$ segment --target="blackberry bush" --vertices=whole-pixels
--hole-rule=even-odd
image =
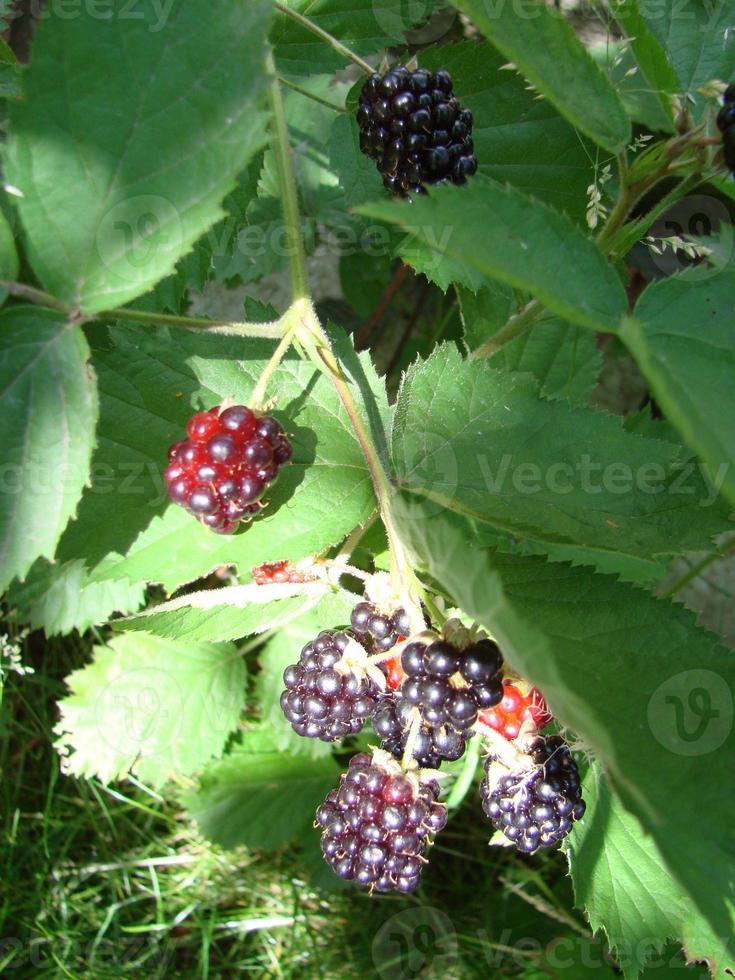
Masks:
[[[407,774],[384,753],[376,752],[372,755],[362,753],[353,757],[346,773],[341,776],[338,789],[331,791],[317,811],[315,824],[322,830],[321,847],[324,858],[339,877],[380,892],[395,891],[409,894],[418,887],[426,852],[432,843],[434,835],[444,827],[447,818],[446,807],[436,802],[440,787],[433,779],[422,779],[414,774]]]
[[[283,677],[285,688],[280,699],[281,708],[297,734],[326,741],[333,741],[358,733],[375,710],[378,692],[372,680],[364,672],[361,677],[344,657],[351,639],[345,632],[323,631],[317,638],[303,647],[298,663],[286,667]]]
[[[581,796],[579,773],[568,746],[560,736],[536,737],[529,745],[526,754],[520,755],[516,766],[509,772],[506,763],[489,756],[485,765],[485,778],[481,785],[483,810],[494,826],[519,850],[531,854],[540,847],[548,847],[560,841],[570,833],[574,823],[584,815],[585,804]]]
[[[453,79],[447,71],[430,72],[423,69],[410,70],[400,65],[382,75],[375,73],[366,80],[361,91],[357,119],[360,130],[360,147],[362,152],[376,161],[386,189],[396,196],[425,193],[425,184],[463,183],[478,170],[472,135],[473,120],[472,113],[462,107],[453,93]]]
[[[169,450],[169,463],[164,475],[170,500],[183,507],[207,527],[221,534],[233,533],[241,521],[258,513],[262,507],[261,497],[277,478],[280,467],[291,459],[291,446],[281,426],[274,418],[258,416],[246,406],[236,405],[224,409],[216,408],[194,414],[187,426],[188,439],[172,444]]]

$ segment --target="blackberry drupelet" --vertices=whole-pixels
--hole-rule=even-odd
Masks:
[[[726,166],[735,174],[735,83],[728,85],[723,97],[723,105],[717,116],[717,125],[721,132],[723,139],[723,149]]]
[[[544,728],[552,718],[543,697],[537,688],[531,688],[526,695],[514,684],[504,680],[503,685],[503,697],[496,707],[479,713],[479,719],[482,724],[500,733],[508,740],[515,740],[521,733],[521,729],[526,734],[534,734]]]
[[[333,741],[359,732],[376,708],[378,690],[368,676],[361,676],[339,663],[351,639],[345,632],[323,631],[317,638],[304,646],[298,663],[287,667],[283,676],[285,687],[280,699],[281,708],[297,735]]]
[[[353,630],[363,644],[377,653],[389,650],[410,633],[410,624],[404,609],[399,609],[390,616],[382,614],[373,603],[364,601],[357,604],[351,612],[351,623]]]
[[[454,95],[451,75],[443,70],[432,73],[423,69],[412,71],[400,65],[382,76],[376,73],[368,78],[362,88],[357,118],[360,131],[360,147],[363,153],[375,160],[386,188],[395,196],[406,197],[412,193],[425,193],[425,184],[463,183],[478,170],[472,135],[473,117],[469,110],[463,109]]]
[[[377,735],[383,739],[382,747],[398,757],[404,751],[415,707],[421,718],[421,725],[414,752],[418,765],[437,767],[442,760],[451,761],[461,758],[480,710],[493,707],[501,701],[504,689],[498,675],[503,663],[499,648],[489,639],[478,640],[462,650],[442,638],[431,642],[414,641],[404,647],[401,656],[401,665],[405,676],[399,689],[395,694],[382,697],[373,719],[373,727]]]
[[[164,474],[169,499],[186,509],[210,529],[225,534],[234,532],[240,521],[259,512],[262,507],[261,498],[268,487],[276,480],[280,467],[291,458],[292,448],[281,426],[275,419],[267,416],[259,417],[246,406],[232,406],[222,410],[216,408],[195,414],[187,425],[188,438],[172,445],[169,450],[169,464]]]
[[[520,852],[531,853],[540,847],[553,845],[568,835],[575,821],[580,819],[585,811],[585,804],[582,800],[577,766],[567,745],[561,736],[538,736],[530,743],[526,757],[517,770],[510,771],[502,764],[489,757],[485,764],[486,775],[481,786],[483,810],[493,824]]]
[[[416,776],[403,774],[398,765],[378,751],[372,755],[362,753],[352,758],[348,770],[341,777],[338,789],[331,791],[316,812],[316,825],[322,829],[321,846],[324,858],[338,876],[380,892],[395,891],[406,893],[414,891],[419,885],[424,853],[433,841],[433,835],[443,828],[447,820],[446,808],[436,802],[439,788],[434,780],[422,781]]]

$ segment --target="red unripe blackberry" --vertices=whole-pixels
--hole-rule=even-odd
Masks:
[[[351,639],[345,632],[323,631],[317,638],[303,647],[298,663],[286,668],[283,677],[285,688],[280,699],[281,708],[297,734],[331,742],[359,732],[375,710],[379,691],[367,675],[360,676],[341,661]]]
[[[485,764],[486,775],[481,785],[483,810],[495,827],[521,852],[532,853],[539,847],[551,846],[568,835],[575,821],[581,819],[585,811],[585,804],[582,799],[578,769],[567,745],[560,736],[538,736],[530,743],[527,754],[519,757],[518,767],[512,770],[489,757]]]
[[[508,740],[515,740],[522,731],[527,734],[533,734],[545,727],[552,718],[541,693],[534,687],[525,695],[516,685],[504,680],[502,700],[494,708],[479,712],[479,719],[481,723],[503,735]]]
[[[261,499],[267,488],[275,481],[280,466],[291,458],[291,446],[279,423],[271,417],[259,417],[246,406],[232,406],[222,410],[218,408],[196,413],[187,424],[188,438],[173,444],[169,450],[169,464],[164,474],[170,500],[188,510],[205,525],[220,533],[232,533],[243,519],[258,513],[262,506]]]
[[[386,188],[395,196],[406,197],[412,193],[425,193],[425,184],[447,183],[464,184],[477,170],[472,133],[472,112],[462,108],[453,94],[453,82],[450,74],[442,69],[433,74],[420,68],[412,72],[401,66],[392,69],[383,76],[377,73],[368,78],[362,88],[357,116],[361,151],[375,160]]]
[[[372,755],[362,753],[353,757],[336,790],[331,791],[316,813],[316,825],[322,829],[321,848],[325,859],[339,877],[381,892],[394,891],[409,893],[418,888],[424,852],[433,841],[433,836],[446,824],[446,807],[436,802],[439,787],[434,780],[422,781],[419,776],[402,774],[398,765],[378,751]]]
[[[292,564],[285,560],[269,563],[265,563],[252,569],[253,578],[257,585],[280,584],[302,584],[308,582],[315,581],[316,577],[307,563]]]

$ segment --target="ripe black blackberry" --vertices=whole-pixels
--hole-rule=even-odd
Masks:
[[[376,708],[378,689],[368,676],[357,673],[345,663],[343,657],[351,638],[344,632],[324,631],[303,647],[298,663],[287,667],[283,675],[285,687],[280,699],[281,708],[296,733],[302,736],[318,738],[325,741],[333,741],[359,732]]]
[[[586,809],[582,799],[578,769],[567,745],[559,735],[534,737],[517,769],[509,771],[506,765],[494,760],[491,754],[485,764],[486,776],[481,785],[483,810],[495,827],[522,852],[532,853],[539,847],[553,845],[568,835],[575,821],[581,819]]]
[[[406,612],[401,608],[390,616],[382,614],[375,605],[364,600],[355,606],[351,614],[351,622],[354,632],[365,646],[370,648],[376,653],[390,650],[403,638],[407,637],[410,633],[410,624]]]
[[[360,147],[363,153],[376,160],[385,187],[394,195],[404,197],[411,193],[425,193],[424,185],[442,183],[464,184],[477,170],[472,134],[473,118],[469,110],[463,109],[454,95],[451,75],[443,70],[432,73],[423,69],[412,71],[399,65],[382,76],[376,72],[366,80],[361,91],[357,119],[360,130]]]
[[[405,646],[401,655],[401,666],[405,675],[397,694],[381,697],[373,721],[373,729],[383,740],[382,747],[396,756],[401,754],[406,745],[414,708],[419,711],[421,726],[413,754],[419,765],[437,767],[442,760],[451,761],[461,758],[480,710],[495,707],[503,698],[503,685],[498,675],[503,663],[502,655],[495,643],[488,639],[477,640],[462,650],[447,640],[439,638],[433,641],[416,640]]]
[[[735,177],[735,83],[728,85],[723,97],[723,105],[717,116],[717,125],[723,135],[723,148],[725,163]]]
[[[169,464],[164,474],[170,500],[186,509],[208,528],[223,534],[233,533],[241,521],[259,512],[262,507],[261,498],[269,485],[276,480],[280,467],[291,458],[292,448],[281,426],[274,418],[258,416],[246,406],[237,405],[222,409],[218,407],[193,415],[187,426],[188,438],[173,444],[169,450]]]
[[[419,885],[424,852],[433,841],[433,837],[446,823],[446,808],[436,802],[439,786],[434,780],[422,780],[419,775],[403,773],[397,763],[378,750],[371,755],[362,753],[352,758],[348,770],[341,777],[338,789],[331,791],[316,812],[316,825],[322,828],[321,847],[325,859],[339,877],[382,892],[393,890],[406,893],[414,891]]]

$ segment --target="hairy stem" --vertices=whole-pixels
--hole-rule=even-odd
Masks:
[[[335,37],[298,12],[281,3],[275,2],[275,9],[293,20],[301,26],[330,45],[335,51],[347,60],[351,61],[357,65],[365,72],[369,74],[373,73],[373,68],[359,56],[344,45]]]
[[[313,101],[333,111],[340,113],[344,113],[349,112],[348,108],[329,101],[286,79],[279,75],[278,80],[280,84]]]

